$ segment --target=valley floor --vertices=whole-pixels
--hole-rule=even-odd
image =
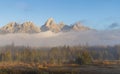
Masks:
[[[0,74],[120,74],[120,65],[79,65],[81,66],[77,65],[63,65],[59,66],[51,65],[43,65],[36,63],[37,64],[31,63],[27,64],[29,63],[0,63]]]

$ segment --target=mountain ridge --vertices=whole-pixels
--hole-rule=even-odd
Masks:
[[[36,26],[33,22],[27,21],[29,22],[25,22],[21,24],[15,22],[11,22],[4,26],[0,28],[0,33],[38,33],[47,31],[51,31],[56,33],[61,32],[67,32],[72,30],[75,31],[83,31],[92,30],[92,29],[81,24],[81,22],[76,22],[75,24],[69,25],[64,24],[64,22],[61,22],[57,24],[54,20],[53,18],[49,18],[45,23],[45,24],[40,27]]]
[[[32,22],[25,22],[21,24],[19,24],[15,22],[11,22],[9,23],[1,28],[0,27],[0,32],[3,33],[39,33],[40,31],[39,27],[38,27]]]

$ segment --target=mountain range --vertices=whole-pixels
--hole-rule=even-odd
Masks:
[[[38,33],[47,31],[56,32],[54,33],[63,32],[67,32],[72,30],[75,31],[81,31],[94,30],[90,28],[82,25],[81,22],[77,22],[71,25],[70,26],[65,24],[62,22],[58,24],[55,22],[53,18],[49,18],[45,23],[45,24],[40,27],[36,26],[33,22],[26,22],[22,24],[21,24],[14,22],[9,23],[6,25],[0,28],[0,33],[4,33],[2,34],[7,33]]]
[[[71,46],[82,45],[115,45],[120,44],[120,31],[119,29],[115,30],[101,30],[103,31],[93,29],[85,26],[80,22],[77,22],[71,25],[67,25],[63,23],[65,22],[56,23],[52,17],[45,22],[45,24],[40,27],[36,26],[33,22],[25,22],[22,24],[21,24],[14,22],[9,23],[6,25],[0,28],[0,46],[2,46],[9,45],[13,43],[18,46],[24,46],[41,47],[47,47],[62,46],[67,45]],[[115,25],[113,24],[109,27],[113,27]]]

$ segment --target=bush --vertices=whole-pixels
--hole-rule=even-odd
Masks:
[[[83,51],[81,55],[78,55],[76,59],[75,58],[75,63],[82,65],[83,64],[91,64],[92,63],[92,59],[90,55],[87,51]]]

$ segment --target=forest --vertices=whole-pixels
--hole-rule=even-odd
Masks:
[[[0,48],[0,74],[112,74],[112,72],[115,74],[119,74],[120,70],[119,68],[120,62],[120,45],[112,46],[87,46],[89,45],[84,46],[78,45],[80,46],[69,46],[51,47],[38,47],[20,46],[16,46],[13,44],[9,45],[8,45],[1,47]]]
[[[67,63],[84,64],[90,64],[94,61],[96,60],[101,61],[108,60],[112,61],[113,60],[120,60],[120,45],[112,46],[79,46],[81,45],[77,46],[64,46],[60,47],[44,48],[27,47],[29,46],[26,47],[22,46],[15,46],[12,44],[13,45],[9,45],[2,47],[0,47],[0,61],[3,62],[32,62],[44,64],[63,64]]]

